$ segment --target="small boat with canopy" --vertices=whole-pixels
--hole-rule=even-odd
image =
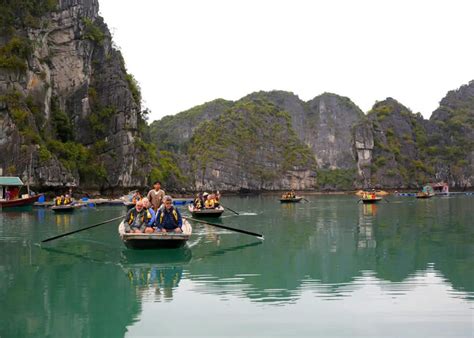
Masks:
[[[0,209],[4,209],[18,207],[31,206],[40,198],[41,194],[37,195],[30,195],[29,190],[27,194],[20,195],[21,188],[24,184],[19,177],[14,177],[2,176],[0,179]]]

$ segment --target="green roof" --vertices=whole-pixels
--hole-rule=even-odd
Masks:
[[[0,186],[22,186],[23,184],[23,183],[19,177],[0,177]]]

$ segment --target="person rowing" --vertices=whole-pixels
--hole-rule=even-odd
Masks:
[[[161,182],[159,181],[155,181],[153,185],[153,189],[148,192],[147,197],[151,203],[152,207],[153,208],[155,212],[160,208],[164,198],[165,194],[164,190],[161,189]]]

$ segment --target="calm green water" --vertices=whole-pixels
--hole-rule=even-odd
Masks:
[[[276,197],[224,198],[225,204],[245,214],[237,217],[226,211],[221,221],[227,225],[244,228],[265,234],[264,243],[251,237],[194,224],[194,233],[186,248],[177,250],[132,251],[125,248],[117,234],[117,222],[39,246],[41,239],[120,215],[126,211],[121,207],[100,207],[96,209],[79,210],[72,215],[58,215],[42,208],[23,212],[0,212],[0,337],[110,337],[133,336],[208,336],[387,337],[472,337],[474,333],[474,198],[465,196],[419,200],[411,198],[391,198],[392,202],[371,206],[358,205],[353,196],[311,196],[308,203],[281,206]]]

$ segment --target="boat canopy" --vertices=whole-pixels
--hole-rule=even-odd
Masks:
[[[0,186],[22,186],[24,185],[20,178],[18,177],[11,177],[4,176],[0,177]]]
[[[422,193],[434,194],[434,191],[432,187],[433,186],[427,185],[425,186],[424,186],[422,191],[424,192]]]

